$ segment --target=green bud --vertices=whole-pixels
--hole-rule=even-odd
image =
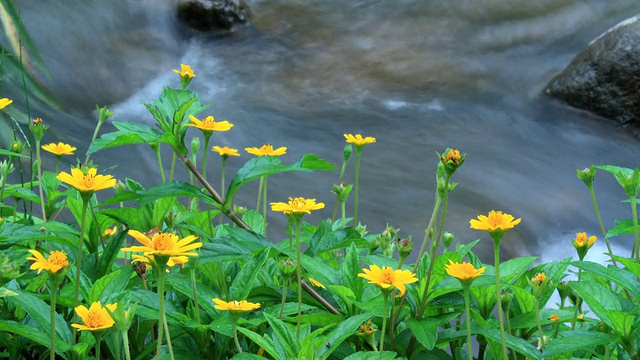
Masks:
[[[457,149],[453,149],[447,148],[442,154],[438,154],[440,161],[443,165],[445,173],[449,176],[453,175],[454,172],[463,164],[465,160],[466,154],[461,154]]]
[[[532,288],[532,292],[535,298],[539,300],[541,299],[549,288],[550,284],[550,281],[544,273],[539,273],[531,279],[530,283]]]
[[[501,295],[501,307],[503,311],[506,311],[509,307],[513,299],[513,295],[509,292],[502,292]]]
[[[237,205],[233,205],[233,211],[240,217],[242,217],[248,210],[248,208],[241,206]]]
[[[398,238],[396,245],[397,249],[398,249],[398,253],[401,259],[406,259],[412,250],[413,246],[412,236],[408,236],[406,239],[402,239]]]
[[[42,119],[38,118],[37,118],[33,120],[33,122],[29,127],[30,132],[31,132],[36,140],[41,140],[48,129],[50,127],[44,125]]]
[[[589,167],[582,170],[578,169],[577,168],[576,176],[581,180],[590,188],[592,187],[597,170],[593,164]]]
[[[563,301],[571,295],[572,290],[566,281],[559,282],[556,288],[562,301]]]
[[[349,143],[348,143],[344,146],[343,153],[343,161],[346,162],[348,161],[352,154],[353,150],[353,146]]]
[[[448,249],[453,243],[455,239],[455,237],[454,233],[450,232],[444,232],[443,237],[443,241],[445,249]]]
[[[106,106],[102,108],[96,105],[96,109],[98,112],[99,119],[99,123],[101,124],[109,118],[114,115],[114,112],[110,111]]]
[[[344,181],[342,183],[338,185],[334,184],[333,187],[332,193],[336,194],[337,197],[340,203],[342,203],[346,202],[351,191],[353,186],[352,184],[347,185]]]
[[[12,152],[19,154],[21,154],[24,148],[25,144],[21,142],[22,141],[16,139],[16,140],[13,141],[9,149]]]
[[[293,260],[289,258],[285,260],[283,259],[278,260],[277,267],[283,279],[287,280],[291,278],[291,277],[295,272],[297,268],[297,266]]]
[[[119,180],[118,180],[116,184],[115,189],[116,195],[121,194],[128,191],[127,185]]]
[[[191,150],[192,154],[196,154],[199,152],[200,146],[200,138],[198,137],[194,137],[191,142]]]
[[[15,170],[12,162],[8,162],[7,160],[3,160],[1,161],[0,162],[0,174],[9,174],[13,172]]]

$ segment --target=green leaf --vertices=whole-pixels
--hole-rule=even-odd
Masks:
[[[597,282],[593,281],[585,282],[587,281],[571,281],[569,284],[585,302],[594,313],[597,316],[609,326],[613,328],[616,327],[607,314],[609,310],[622,310],[620,303],[613,293],[607,288]]]
[[[614,221],[616,225],[613,227],[607,230],[606,238],[609,239],[618,236],[624,235],[631,234],[635,232],[635,228],[632,219],[615,219]]]
[[[334,329],[326,335],[324,343],[325,342],[331,345],[329,347],[323,346],[318,349],[317,356],[326,359],[332,354],[343,341],[353,335],[360,325],[370,319],[374,315],[368,313],[352,316],[338,324],[335,329]]]
[[[252,256],[252,252],[240,243],[234,241],[229,237],[224,238],[216,238],[207,243],[204,243],[200,249],[198,263],[203,264],[213,262],[236,261],[248,258]]]
[[[50,328],[48,333],[28,325],[8,320],[0,320],[0,332],[6,332],[10,334],[19,335],[24,337],[44,347],[49,348],[50,344]],[[67,360],[68,358],[64,353],[69,350],[70,346],[68,342],[64,341],[59,337],[56,337],[56,354]]]
[[[28,156],[26,155],[21,155],[23,154],[13,152],[8,150],[2,149],[0,149],[0,155],[2,155],[14,157],[28,158]]]
[[[258,274],[262,269],[269,255],[270,249],[266,248],[253,259],[243,266],[241,270],[235,278],[229,290],[230,299],[239,300],[243,300],[247,298],[250,292],[253,287]]]
[[[428,318],[420,320],[419,321],[409,317],[406,321],[408,327],[413,333],[418,341],[428,350],[432,350],[434,347],[437,340],[438,335],[438,331],[439,321],[436,319],[432,319]]]
[[[243,222],[248,225],[251,230],[259,234],[264,233],[264,219],[261,213],[257,211],[252,209],[243,214],[242,218]]]
[[[205,203],[217,206],[218,204],[209,196],[193,185],[180,181],[173,181],[154,186],[146,190],[136,191],[139,197],[138,204],[141,206],[153,203],[162,198],[169,197],[176,197],[181,196],[199,199]]]
[[[262,336],[248,329],[247,329],[238,326],[237,331],[243,334],[255,343],[266,351],[271,356],[276,359],[287,359],[286,355],[282,349],[276,347],[274,341],[266,335],[266,334]]]
[[[508,260],[500,264],[500,276],[502,282],[513,283],[522,276],[531,265],[538,257],[518,257],[513,259]],[[495,271],[491,274],[494,275]]]
[[[226,198],[226,204],[233,204],[233,197],[240,187],[253,180],[258,179],[264,176],[292,171],[310,172],[317,170],[326,170],[333,171],[338,170],[328,162],[312,154],[306,154],[294,164],[286,165],[282,165],[280,157],[268,156],[264,156],[256,157],[248,161],[235,175],[228,187]]]
[[[367,241],[361,238],[360,234],[352,227],[342,228],[333,231],[330,219],[319,223],[319,225],[316,231],[313,235],[310,240],[308,249],[304,253],[311,256],[324,252],[348,247],[354,241],[359,245],[364,246],[369,245]]]
[[[286,354],[288,359],[293,359],[297,357],[301,349],[297,338],[293,331],[281,320],[275,317],[268,314],[269,313],[263,313],[273,331],[276,338],[279,344],[284,350]]]
[[[611,265],[607,268],[597,263],[586,261],[577,261],[572,263],[572,265],[587,272],[592,276],[595,276],[608,281],[612,281],[629,291],[637,297],[640,297],[640,287],[637,281],[631,272],[627,271]]]
[[[542,359],[541,353],[531,344],[527,342],[523,339],[515,337],[509,334],[505,334],[507,347],[523,355],[527,356],[532,359]],[[495,341],[501,344],[501,335],[498,329],[489,328],[482,326],[478,326],[474,329],[476,329],[477,333],[482,335]]]
[[[162,136],[162,133],[146,125],[137,123],[123,123],[115,121],[112,123],[118,127],[122,127],[123,129],[119,131],[104,134],[99,138],[94,140],[90,145],[87,154],[92,154],[98,151],[110,148],[141,143],[152,144],[156,144]]]
[[[352,290],[356,300],[360,301],[364,287],[364,279],[357,275],[362,272],[359,259],[359,253],[355,244],[351,243],[340,266],[340,268],[342,275],[343,284]]]
[[[262,356],[259,356],[257,355],[244,352],[242,353],[236,354],[235,356],[230,359],[235,360],[262,360],[266,359]]]
[[[632,330],[634,322],[636,317],[634,315],[618,310],[607,310],[607,315],[613,325],[613,329],[620,335],[624,337],[628,337],[632,334]]]
[[[392,360],[396,359],[397,354],[396,352],[384,351],[377,352],[367,351],[360,351],[348,356],[343,360]]]
[[[91,289],[90,296],[91,301],[86,302],[91,303],[95,301],[104,300],[106,296],[117,294],[124,291],[133,275],[134,271],[133,266],[124,266],[112,273],[97,280]]]
[[[127,228],[134,229],[141,231],[146,231],[154,226],[149,222],[150,217],[145,216],[146,212],[141,209],[134,208],[128,207],[104,209],[98,212],[115,220],[120,223],[124,224]]]
[[[520,307],[520,311],[523,313],[533,312],[535,309],[535,297],[528,291],[522,288],[513,286],[514,287],[509,287],[513,290],[515,298],[518,303]],[[495,295],[494,298],[495,300]]]
[[[576,351],[581,350],[589,352],[592,352],[596,346],[606,346],[616,341],[613,335],[593,331],[581,330],[561,332],[558,337],[552,340],[547,344],[545,346],[543,354],[545,358],[547,357],[566,354],[571,354]]]
[[[40,299],[29,292],[21,290],[14,290],[19,296],[12,296],[7,298],[16,305],[23,308],[36,322],[45,333],[50,333],[51,329],[50,313],[51,309],[50,306]],[[69,343],[72,341],[72,335],[70,330],[67,326],[67,322],[60,314],[56,313],[55,328],[57,337],[61,338],[64,342]]]
[[[126,232],[123,231],[116,234],[116,236],[112,237],[107,244],[102,253],[100,259],[98,266],[99,276],[103,276],[112,270],[111,269],[119,254],[123,244],[127,236]]]
[[[203,309],[213,317],[220,317],[220,312],[214,308],[213,298],[219,297],[219,295],[210,287],[196,281],[196,288],[199,304]],[[190,278],[182,274],[173,274],[166,279],[176,291],[181,293],[193,301],[193,287]]]

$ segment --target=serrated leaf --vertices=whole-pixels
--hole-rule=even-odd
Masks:
[[[531,344],[527,342],[523,339],[515,337],[509,334],[505,334],[506,342],[508,348],[513,350],[534,360],[538,359],[538,360],[542,359],[541,353]],[[499,343],[501,342],[501,335],[499,330],[482,326],[478,326],[474,329],[476,329],[477,333],[482,335],[495,341]]]
[[[273,340],[266,335],[262,336],[248,329],[238,327],[238,332],[242,333],[252,341],[262,348],[270,355],[276,359],[285,359],[287,358],[285,353],[277,348]]]
[[[327,359],[331,354],[334,351],[341,345],[343,341],[353,335],[360,325],[370,319],[374,315],[369,313],[366,313],[358,315],[352,316],[338,324],[335,329],[328,333],[323,341],[329,344],[329,347],[323,346],[318,349],[317,355],[323,359]]]
[[[612,335],[599,332],[580,330],[561,332],[557,338],[553,339],[544,347],[543,357],[547,357],[565,354],[570,354],[576,351],[581,350],[589,352],[593,350],[596,346],[606,346],[614,342],[616,338]]]
[[[146,190],[135,191],[139,198],[138,201],[138,205],[141,206],[154,203],[159,199],[167,197],[175,197],[182,196],[192,198],[196,198],[208,204],[218,206],[218,204],[209,196],[196,187],[183,181],[173,181],[161,184],[160,184]]]
[[[353,242],[357,242],[363,246],[368,245],[367,241],[361,238],[360,234],[352,227],[342,228],[335,230],[332,229],[331,220],[327,220],[319,223],[317,230],[312,236],[309,243],[309,246],[305,252],[305,254],[312,256],[319,253],[348,247]]]
[[[6,332],[10,334],[20,335],[38,344],[47,348],[50,346],[50,332],[45,332],[28,325],[8,320],[0,320],[0,332]],[[64,353],[70,349],[68,342],[64,341],[59,337],[56,337],[56,354],[60,356],[64,359],[69,359]]]
[[[281,346],[287,355],[287,358],[292,359],[296,358],[301,350],[299,342],[294,333],[283,321],[275,317],[268,314],[269,313],[263,313],[266,319],[274,333],[274,335]]]
[[[432,350],[434,347],[438,337],[438,333],[439,321],[436,319],[432,319],[428,318],[420,320],[419,321],[409,317],[406,321],[408,327],[413,333],[418,341],[428,350]]]
[[[609,326],[613,328],[614,324],[608,316],[608,310],[622,310],[621,306],[618,300],[615,296],[609,289],[594,281],[587,282],[585,281],[572,281],[568,283],[578,294],[595,314],[597,316]]]
[[[247,298],[254,284],[259,272],[261,271],[268,258],[270,250],[269,248],[265,248],[262,252],[257,255],[250,261],[242,267],[241,271],[238,273],[229,289],[229,293],[230,299],[239,300],[243,300]]]
[[[44,332],[50,333],[51,327],[50,315],[51,307],[43,301],[29,292],[21,290],[14,290],[19,296],[12,296],[7,298],[16,305],[21,307],[31,316]],[[69,343],[71,342],[72,335],[65,319],[60,314],[56,313],[55,328],[56,332],[56,336],[60,337],[64,342]]]
[[[396,359],[397,354],[396,352],[386,351],[373,352],[369,351],[360,351],[355,353],[344,358],[343,360],[392,360]]]
[[[364,287],[364,279],[357,275],[362,272],[359,260],[359,253],[358,249],[354,243],[352,243],[347,250],[344,259],[340,265],[340,269],[342,274],[343,285],[344,284],[353,291],[354,299],[360,301]]]

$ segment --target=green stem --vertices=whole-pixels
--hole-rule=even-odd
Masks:
[[[468,353],[468,358],[469,360],[473,360],[472,352],[471,331],[471,319],[470,308],[469,289],[463,286],[463,291],[465,304],[466,320],[467,335]]]
[[[283,283],[283,290],[281,302],[280,307],[279,317],[280,321],[282,319],[285,305],[287,292],[287,281],[289,280],[284,280]]]
[[[576,299],[574,306],[574,315],[572,321],[571,329],[574,330],[576,324],[577,318],[579,311],[580,305],[582,300],[580,296],[577,296]],[[578,277],[577,281],[580,282],[581,280],[582,269],[578,269]]]
[[[156,352],[157,358],[159,360],[161,356],[162,341],[164,330],[165,307],[164,290],[164,282],[165,270],[161,263],[156,265],[155,269],[157,273],[157,289],[159,300],[159,310],[158,331],[157,348]],[[156,261],[157,261],[159,257],[156,257]],[[165,263],[166,266],[166,260]]]
[[[172,160],[171,165],[169,176],[169,181],[172,181],[173,179],[175,168],[176,160],[176,156],[175,151],[172,156]]]
[[[97,137],[98,134],[101,127],[104,122],[99,120],[94,130],[94,132],[92,136],[90,144],[94,142]],[[85,159],[84,166],[86,166],[89,162],[90,158],[90,154],[88,154]]]
[[[384,342],[386,335],[386,329],[388,313],[388,300],[389,294],[382,290],[383,294],[383,316],[381,334],[380,344],[379,351],[384,351]]]
[[[119,339],[116,333],[113,334],[113,336],[115,357],[116,360],[120,360],[121,358],[121,353]]]
[[[42,164],[40,144],[40,140],[36,139],[36,157],[37,165],[38,179],[38,183],[39,195],[41,204],[42,218],[43,222],[46,222],[47,220],[45,208],[44,193],[42,183]]]
[[[417,259],[413,272],[416,272],[423,254],[426,248],[426,245],[428,241],[434,224],[442,201],[442,196],[441,198],[437,193],[434,206],[427,228],[425,230],[425,235],[420,249],[418,254]]]
[[[359,190],[359,179],[361,152],[361,148],[356,147],[356,158],[355,179],[355,183],[354,206],[354,215],[353,225],[355,229],[358,225],[358,212]]]
[[[267,190],[268,176],[264,176],[264,182],[263,187],[264,185],[263,194],[263,236],[267,237],[266,236],[267,218]]]
[[[207,165],[207,158],[209,150],[209,147],[210,135],[208,136],[205,134],[204,138],[205,142],[203,154],[202,163],[202,173],[205,180],[207,177],[206,167]]]
[[[302,266],[301,261],[301,256],[300,233],[300,229],[301,217],[296,217],[296,243],[297,263],[296,274],[297,278],[298,296],[298,309],[297,318],[296,337],[300,340],[301,321],[302,297],[302,285],[301,270]]]
[[[166,313],[165,315],[164,318],[164,323],[165,333],[167,340],[167,345],[170,357],[171,360],[174,360],[174,354],[172,349],[172,345],[170,335],[170,330],[167,321]]]
[[[346,169],[347,163],[348,162],[343,159],[343,161],[339,177],[338,184],[338,185],[342,184],[345,171]],[[332,215],[332,219],[331,223],[333,224],[334,221],[337,213],[339,199],[337,195],[336,196],[337,201],[334,203],[334,207]],[[344,208],[344,203],[342,203],[342,207]],[[342,226],[344,227],[344,220]],[[344,210],[343,213],[344,215]]]
[[[131,356],[129,347],[128,330],[124,330],[126,331],[122,331],[123,344],[125,352],[125,359],[127,360],[131,360]]]
[[[262,192],[264,179],[264,175],[263,177],[260,177],[258,192],[257,199],[256,207],[256,211],[260,212],[260,208]]]
[[[101,358],[101,343],[104,332],[102,331],[96,331],[98,332],[94,332],[95,342],[96,340],[95,350],[96,356],[96,360],[100,360]]]
[[[221,192],[220,196],[224,199],[225,193],[225,181],[226,161],[227,157],[226,156],[222,156],[221,175]],[[223,215],[219,213],[219,223],[222,224],[223,219]]]
[[[605,242],[608,250],[611,257],[612,262],[614,266],[617,266],[616,260],[613,256],[613,252],[609,240],[606,236],[606,232],[599,209],[596,199],[594,190],[592,185],[590,185],[589,188],[591,198],[594,208],[597,219]]]
[[[199,305],[198,301],[197,288],[196,278],[195,267],[190,268],[190,275],[193,294],[194,302],[195,314],[198,325],[201,325],[201,321]]]
[[[512,332],[512,330],[510,322],[510,307],[511,303],[509,302],[507,305],[505,310],[506,314],[505,321],[506,319],[506,332],[511,335],[513,335]],[[513,360],[517,360],[517,356],[516,352],[513,351],[509,353],[511,354]]]
[[[162,183],[166,183],[166,180],[164,172],[162,159],[160,151],[160,144],[153,146],[156,155],[158,168],[161,176]]]
[[[91,196],[86,196],[82,193],[83,205],[81,215],[80,238],[78,248],[78,253],[76,261],[76,277],[75,282],[74,305],[74,309],[78,306],[79,294],[79,290],[81,274],[81,262],[83,253],[85,230],[85,220],[89,201]],[[76,344],[76,330],[74,327],[73,332],[72,344]],[[74,315],[75,323],[79,319],[77,314]]]
[[[635,195],[630,198],[632,210],[632,218],[634,229],[634,246],[635,254],[632,254],[632,258],[634,255],[636,259],[636,263],[640,263],[640,245],[639,247],[640,232],[638,226],[637,211],[636,200],[637,200]]]
[[[56,335],[55,326],[56,304],[57,296],[57,287],[54,283],[50,277],[51,288],[50,289],[50,297],[51,305],[50,303],[51,308],[50,313],[51,331],[50,352],[50,360],[55,360],[55,344],[56,344],[55,340]]]
[[[346,201],[342,201],[344,202],[341,202],[341,221],[342,227],[345,227],[346,217]]]
[[[239,353],[241,353],[243,352],[241,347],[240,346],[237,333],[237,320],[232,314],[232,327],[234,343]]]
[[[61,156],[60,155],[56,155],[56,162],[55,173],[57,174],[59,173],[59,169],[61,160]]]
[[[0,178],[0,202],[2,202],[4,198],[3,196],[6,183],[9,173],[10,165],[13,161],[13,157],[11,156],[10,155],[6,167],[1,177]]]
[[[503,354],[503,359],[508,359],[507,352],[506,341],[504,325],[504,318],[502,310],[500,305],[501,293],[500,277],[499,272],[500,260],[499,253],[500,249],[499,245],[499,241],[494,240],[494,259],[496,286],[496,292],[497,306],[501,338],[501,342]]]
[[[543,351],[544,346],[545,344],[544,333],[541,324],[541,322],[539,313],[539,309],[540,305],[539,299],[535,298],[535,313],[537,326],[539,333],[540,349],[538,350]]]

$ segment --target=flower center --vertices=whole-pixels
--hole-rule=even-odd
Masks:
[[[460,161],[461,157],[461,155],[459,151],[454,149],[450,149],[448,153],[446,155],[444,159],[444,162],[452,161],[455,165],[456,164]]]
[[[273,146],[271,145],[263,145],[260,149],[261,152],[267,154],[273,152]]]
[[[587,240],[587,238],[586,233],[578,233],[577,232],[575,241],[576,243],[579,247],[583,247],[585,244]]]
[[[500,211],[494,212],[496,211],[493,211],[489,213],[488,219],[488,223],[493,227],[499,227],[499,226],[504,224],[503,213]]]
[[[215,124],[215,121],[213,116],[207,116],[203,121],[203,127],[206,128],[213,128]]]
[[[386,284],[392,284],[394,280],[394,271],[390,268],[384,268],[381,273],[380,282]]]
[[[155,235],[153,239],[153,246],[155,250],[172,250],[174,246],[174,242],[172,238],[172,234],[164,233],[160,233],[156,235]]]
[[[291,201],[290,203],[291,207],[297,210],[304,210],[306,207],[306,203],[305,199],[300,197],[301,198],[296,198],[292,200]]]
[[[52,251],[48,259],[48,261],[50,264],[59,266],[64,268],[65,267],[69,264],[65,253],[61,251]]]
[[[93,188],[95,180],[95,178],[93,175],[89,174],[84,174],[81,183],[84,187],[89,188]]]
[[[85,325],[91,328],[95,328],[103,326],[104,324],[103,318],[99,312],[90,310],[86,317],[82,320],[85,322]]]

